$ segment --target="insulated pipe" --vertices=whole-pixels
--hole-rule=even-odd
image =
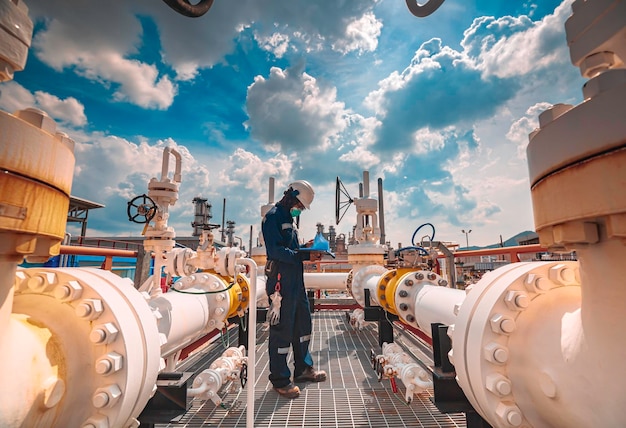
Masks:
[[[462,290],[449,288],[441,285],[445,282],[441,276],[429,271],[409,271],[399,277],[393,285],[395,289],[392,291],[394,308],[397,315],[408,324],[418,328],[431,338],[431,323],[442,323],[449,326],[455,322],[456,314],[466,297],[466,292]]]
[[[336,272],[322,273],[317,272],[313,273],[304,273],[304,284],[306,289],[319,290],[346,290],[346,282],[350,273],[340,272]]]
[[[191,275],[180,279],[173,284],[173,288],[180,291],[171,290],[149,300],[149,304],[157,316],[159,331],[161,335],[161,353],[163,357],[168,357],[215,329],[222,329],[226,324],[227,318],[243,312],[243,305],[250,299],[249,294],[252,287],[248,287],[239,276],[233,284],[229,284],[224,278],[207,272],[197,272]]]

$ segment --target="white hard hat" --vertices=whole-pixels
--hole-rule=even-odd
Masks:
[[[306,209],[310,209],[310,205],[313,201],[314,197],[314,191],[311,185],[307,181],[303,180],[299,180],[290,184],[289,187],[296,191],[296,198],[304,205]]]

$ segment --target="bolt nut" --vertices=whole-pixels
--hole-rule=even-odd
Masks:
[[[103,375],[108,375],[118,371],[122,369],[123,365],[123,356],[115,352],[111,352],[97,360],[95,365],[96,373]]]
[[[565,285],[573,285],[577,283],[576,278],[576,273],[574,270],[563,264],[559,264],[552,267],[549,271],[549,278],[554,282],[558,284]]]
[[[115,405],[119,398],[122,394],[122,392],[118,385],[114,384],[99,388],[95,392],[92,397],[92,404],[97,408],[111,407]]]
[[[424,277],[423,273],[419,272],[415,273],[414,277],[418,280],[420,280],[420,281],[424,279]]]
[[[69,302],[77,299],[81,297],[82,293],[82,287],[77,281],[71,280],[66,283],[58,285],[53,292],[55,298],[64,302]]]
[[[508,360],[509,356],[509,350],[505,347],[494,342],[491,342],[485,346],[484,350],[484,355],[485,359],[495,364],[501,365],[505,364]]]
[[[544,293],[548,291],[552,288],[552,282],[547,278],[543,276],[531,273],[532,274],[528,274],[524,281],[524,285],[527,291],[531,293],[535,293],[540,294]]]
[[[110,428],[107,417],[103,415],[97,415],[90,418],[85,422],[83,424],[80,428]]]
[[[406,298],[408,296],[408,292],[405,290],[401,290],[399,293],[399,297]]]
[[[22,271],[18,271],[15,273],[14,286],[16,289],[16,291],[21,291],[23,288],[27,283],[27,279],[26,274]]]
[[[523,417],[521,412],[519,408],[514,404],[509,402],[500,402],[496,408],[496,414],[504,424],[504,426],[508,426],[517,427],[521,425],[523,421]]]
[[[543,128],[556,119],[565,113],[573,108],[575,106],[568,104],[563,104],[559,103],[554,105],[550,108],[540,114],[538,118],[540,124],[540,128]]]
[[[436,274],[431,272],[432,273],[428,273],[427,277],[430,281],[434,281],[435,280],[437,276]]]
[[[515,330],[516,326],[515,320],[502,314],[494,314],[490,320],[490,325],[493,332],[499,334],[503,334],[507,335],[511,333]]]
[[[75,312],[78,317],[83,318],[88,320],[92,320],[96,319],[103,313],[104,309],[102,301],[98,299],[84,299],[75,307]]]
[[[40,272],[27,280],[27,287],[33,291],[44,292],[50,286],[56,283],[56,274],[49,272]]]
[[[506,294],[504,299],[505,303],[509,309],[516,311],[521,311],[525,309],[529,306],[530,302],[529,296],[525,293],[520,291],[514,290],[509,290]]]
[[[409,287],[414,285],[414,284],[413,280],[409,279],[408,279],[404,281],[404,284]]]
[[[119,331],[116,326],[112,323],[106,323],[95,326],[92,330],[89,337],[91,342],[95,344],[108,344],[114,342],[116,339]]]
[[[399,305],[399,309],[403,311],[407,311],[408,309],[408,305],[406,303],[402,303]]]
[[[55,135],[56,131],[56,124],[54,120],[47,115],[44,111],[34,108],[27,108],[27,109],[18,111],[13,115],[36,127],[42,130],[47,132],[52,135]]]
[[[611,68],[616,62],[615,53],[605,51],[591,54],[583,59],[580,64],[581,75],[586,78],[592,78],[605,71]]]
[[[444,279],[440,279],[438,282],[438,285],[444,287],[448,285],[448,281]]]
[[[487,390],[500,397],[503,397],[512,393],[512,386],[510,380],[503,375],[499,373],[492,373],[485,377],[485,383]]]

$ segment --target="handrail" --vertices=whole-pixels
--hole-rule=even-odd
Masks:
[[[75,255],[79,255],[102,256],[106,258],[102,266],[103,269],[107,270],[111,270],[113,257],[120,257],[137,258],[138,252],[130,250],[124,250],[109,248],[77,246],[61,245],[60,254]]]
[[[519,254],[545,252],[549,250],[539,244],[527,245],[491,248],[487,249],[457,251],[453,253],[454,258],[490,255],[509,255],[511,258],[511,262],[517,262],[521,261],[519,258]],[[443,255],[439,257],[445,257]]]

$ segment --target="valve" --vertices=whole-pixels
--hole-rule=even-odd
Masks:
[[[157,206],[153,199],[145,194],[134,198],[128,203],[127,210],[127,214],[130,221],[141,224],[149,223],[154,217],[157,211]]]

